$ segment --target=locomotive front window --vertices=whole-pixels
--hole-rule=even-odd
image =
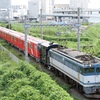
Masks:
[[[84,73],[94,73],[94,68],[85,68],[84,71]]]
[[[97,74],[98,73],[100,72],[100,68],[98,66],[96,69]]]

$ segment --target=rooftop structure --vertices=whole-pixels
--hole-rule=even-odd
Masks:
[[[87,9],[88,7],[88,0],[70,0],[70,7],[71,9],[75,9],[79,7],[83,9]]]

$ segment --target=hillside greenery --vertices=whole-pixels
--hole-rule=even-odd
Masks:
[[[4,51],[3,51],[1,52],[0,53],[0,100],[74,100],[67,92],[56,83],[56,81],[52,80],[52,78],[48,75],[45,73],[41,71],[39,71],[34,67],[31,65],[25,62],[21,61],[19,62],[21,63],[17,64],[11,60],[8,54]]]
[[[34,65],[34,67],[30,65],[25,62],[21,61],[20,64],[17,64],[10,59],[6,52],[0,52],[0,93],[0,100],[41,100],[39,99],[48,100],[59,100],[60,97],[60,100],[73,100],[73,98],[62,88],[54,81],[52,80],[50,76],[41,71],[39,71],[36,69],[34,69],[38,67]],[[77,49],[77,32],[70,27],[64,26],[59,26],[53,27],[53,26],[51,27],[43,27],[43,38],[50,41],[53,41],[68,47],[71,48]],[[91,26],[89,26],[82,32],[81,33],[81,51],[83,51],[87,53],[89,53],[98,57],[100,57],[100,24],[95,24]],[[16,31],[18,31],[24,33],[24,24],[20,23],[12,23],[12,29]],[[29,35],[35,36],[40,38],[40,27],[32,27],[31,26]],[[7,24],[1,23],[0,24],[1,26],[6,27]],[[19,54],[17,54],[21,56],[23,55]],[[8,45],[7,47],[9,48]],[[1,40],[0,42],[2,42]]]
[[[77,50],[77,43],[78,45],[77,40],[78,40],[77,37],[77,30],[74,26],[74,28],[70,26],[49,26],[47,27],[43,27],[43,39],[44,39],[55,42],[67,47],[72,48]],[[95,56],[100,57],[100,51],[99,47],[100,48],[99,44],[100,40],[100,24],[90,24],[85,26],[87,27],[87,28],[81,32],[80,38],[81,42],[80,40],[80,47],[81,45],[80,49],[81,51],[91,54]],[[40,27],[37,27],[33,26],[28,30],[30,31],[29,34],[30,35],[37,37],[41,38],[39,37],[41,37],[40,34]],[[18,31],[24,33],[24,24],[22,23],[12,23],[12,29],[16,31]],[[0,25],[6,26],[6,24],[2,24]]]

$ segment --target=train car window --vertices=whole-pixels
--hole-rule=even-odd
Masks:
[[[51,57],[51,52],[48,52],[48,56]]]
[[[6,37],[6,33],[4,33],[5,38]]]
[[[69,63],[66,59],[65,61],[65,65],[68,66],[69,64]]]
[[[62,57],[58,55],[55,55],[55,60],[56,60],[62,63]]]
[[[5,34],[4,32],[3,35]]]
[[[73,70],[78,71],[78,69],[77,65],[73,64]]]
[[[42,48],[41,43],[38,43],[38,49],[41,53]]]
[[[30,44],[30,49],[32,49],[32,44]]]
[[[34,49],[37,49],[37,46],[35,44]]]
[[[71,62],[69,62],[68,66],[73,69],[73,66]]]
[[[61,56],[51,52],[51,57],[56,60],[62,63],[63,63],[63,58]]]
[[[13,37],[14,41],[16,41],[16,37]]]
[[[80,74],[83,74],[83,68],[79,67],[79,70]]]
[[[71,68],[72,70],[73,68],[73,64],[70,62],[66,60],[65,59],[65,64],[66,66]]]
[[[50,55],[53,59],[53,53],[50,52]]]
[[[11,36],[11,40],[13,40],[13,36]]]
[[[97,74],[98,73],[100,73],[100,68],[98,66],[96,69]]]

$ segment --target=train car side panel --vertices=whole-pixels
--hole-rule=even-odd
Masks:
[[[35,42],[29,42],[28,45],[28,50],[29,54],[39,60],[40,60],[40,53],[38,49],[38,43],[34,41]]]
[[[78,65],[75,65],[71,63],[67,63],[69,62],[65,60],[66,58],[65,57],[61,55],[56,53],[56,54],[53,52],[54,53],[50,52],[51,51],[53,50],[50,50],[49,53],[50,53],[50,65],[55,67],[55,68],[59,70],[66,75],[67,75],[73,79],[74,80],[83,85],[83,82],[84,78],[82,74],[78,72]],[[76,66],[76,70],[75,68]],[[74,68],[73,69],[73,67],[74,67]],[[79,77],[79,75],[80,75],[80,76]]]

